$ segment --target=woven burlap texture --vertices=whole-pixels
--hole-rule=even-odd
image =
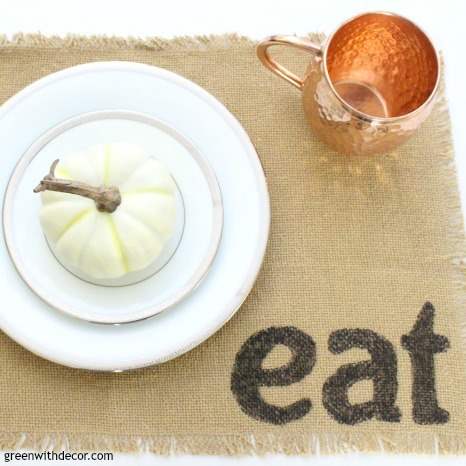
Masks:
[[[110,60],[128,60],[160,66],[193,80],[217,97],[237,117],[251,137],[266,172],[271,200],[272,217],[271,236],[263,269],[249,298],[231,321],[204,344],[177,359],[152,368],[125,373],[96,373],[62,367],[37,357],[0,334],[0,448],[11,450],[16,448],[151,451],[162,454],[174,453],[241,454],[279,452],[292,454],[367,451],[463,453],[466,449],[466,378],[462,329],[464,322],[463,229],[446,104],[442,96],[429,120],[412,140],[394,153],[368,158],[344,157],[332,152],[313,136],[305,122],[298,91],[264,70],[256,58],[252,40],[235,36],[145,40],[95,37],[46,38],[36,35],[18,35],[12,39],[0,38],[0,101],[4,101],[31,82],[52,72],[80,63]],[[269,327],[293,326],[311,336],[316,346],[316,362],[310,374],[289,386],[260,388],[265,402],[281,406],[309,397],[313,408],[300,419],[281,425],[260,421],[244,413],[231,389],[231,375],[238,351],[250,336]],[[374,418],[352,425],[338,423],[322,404],[324,382],[343,365],[369,359],[366,350],[354,349],[338,354],[330,353],[327,342],[332,331],[357,328],[370,329],[392,343],[398,360],[396,404],[402,414],[399,422],[385,422]],[[409,354],[401,345],[401,336],[409,333],[426,300],[436,306],[434,332],[449,338],[449,350],[434,355],[436,393],[439,405],[451,414],[447,423],[422,425],[412,419],[412,369]],[[357,382],[350,390],[350,403],[362,403],[374,397],[371,380]],[[272,369],[286,363],[291,355],[280,345],[270,353],[263,365]],[[280,52],[287,65],[302,72],[308,57]]]

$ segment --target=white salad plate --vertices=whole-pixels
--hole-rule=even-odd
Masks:
[[[215,257],[220,242],[223,223],[223,210],[220,187],[210,166],[193,145],[182,136],[153,117],[135,112],[121,111],[98,111],[82,114],[69,119],[47,131],[31,145],[16,165],[6,189],[3,210],[4,234],[9,253],[19,274],[35,293],[56,309],[78,318],[97,323],[115,324],[133,322],[153,316],[171,307],[193,291],[206,274]],[[165,164],[176,184],[177,221],[174,234],[156,261],[144,270],[133,272],[117,279],[97,280],[85,276],[80,271],[61,264],[42,233],[38,217],[41,202],[40,197],[31,190],[48,170],[53,161],[71,149],[80,151],[94,145],[119,141],[123,136],[125,142],[141,146],[146,152]],[[70,273],[64,274],[64,266]]]
[[[255,149],[239,123],[218,100],[197,85],[171,72],[147,65],[125,62],[103,62],[77,66],[55,73],[35,82],[7,101],[0,110],[0,140],[2,144],[2,166],[0,182],[4,205],[2,225],[4,240],[0,249],[2,307],[0,311],[0,326],[5,333],[31,351],[45,358],[64,365],[95,370],[124,370],[147,366],[171,359],[197,346],[230,319],[248,295],[255,281],[265,253],[270,223],[270,207],[265,177]],[[38,220],[40,201],[30,191],[47,172],[51,161],[62,154],[89,146],[106,139],[137,142],[165,163],[177,184],[179,209],[178,227],[172,243],[154,268],[125,286],[121,283],[90,284],[64,268],[55,258],[42,234]],[[116,319],[125,325],[104,325],[90,321],[111,323]]]

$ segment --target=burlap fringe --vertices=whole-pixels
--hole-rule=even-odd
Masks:
[[[232,46],[242,46],[249,47],[255,42],[251,39],[237,34],[187,36],[180,36],[170,39],[155,37],[142,38],[136,37],[96,36],[87,36],[70,34],[64,37],[56,36],[46,36],[39,33],[33,34],[18,33],[10,37],[4,35],[0,35],[0,48],[64,48],[87,49],[97,49],[102,48],[107,50],[134,49],[161,51],[182,51],[188,48],[202,51],[214,48],[228,48]]]
[[[204,455],[227,455],[231,456],[276,454],[295,455],[323,455],[357,453],[410,453],[436,455],[443,454],[458,455],[466,453],[466,438],[460,435],[436,434],[421,432],[404,433],[396,432],[382,434],[368,433],[342,433],[332,432],[317,434],[268,434],[216,435],[178,436],[141,436],[137,437],[94,434],[80,434],[48,433],[38,434],[20,433],[0,434],[0,449],[4,451],[14,451],[19,449],[41,451],[86,451],[91,452],[104,451],[134,453],[152,453],[165,456],[185,454]]]
[[[99,433],[0,433],[0,450],[9,451],[20,449],[40,451],[101,451],[124,452],[150,452],[161,455],[189,454],[220,455],[249,455],[284,454],[288,455],[366,453],[466,454],[466,437],[456,434],[427,432],[420,426],[420,432],[407,432],[364,433],[360,432],[298,433],[247,433],[239,435],[217,434],[183,436],[179,435],[135,436],[118,436]],[[88,36],[69,35],[65,37],[48,37],[41,34],[25,34],[19,33],[10,38],[0,34],[0,48],[74,48],[83,49],[104,48],[108,50],[133,48],[160,51],[207,50],[213,48],[228,48],[232,46],[252,47],[255,43],[252,39],[234,34],[187,37],[177,37],[173,39],[151,38]],[[450,222],[449,233],[455,241],[455,253],[451,258],[457,272],[455,284],[458,288],[458,321],[462,323],[466,342],[466,255],[466,243],[463,231],[463,221],[456,183],[445,184],[445,195],[449,201],[450,211],[446,214]],[[456,176],[454,158],[450,150],[451,144],[450,121],[443,83],[435,115],[439,141],[443,149],[436,155],[443,159],[446,179],[454,180]],[[321,42],[325,36],[321,33],[309,34],[310,39]]]
[[[449,257],[454,267],[455,304],[457,322],[460,324],[464,343],[466,344],[466,239],[464,232],[464,221],[460,196],[458,190],[458,182],[451,130],[451,123],[445,89],[445,82],[443,76],[440,87],[439,97],[436,106],[437,107],[431,118],[436,118],[437,134],[438,141],[443,149],[438,152],[437,156],[442,159],[441,169],[444,170],[443,178],[452,181],[443,185],[444,192],[443,194],[448,201],[448,208],[445,216],[448,223],[448,236],[453,240],[455,252]],[[463,358],[463,371],[466,375],[466,348],[463,348],[462,354]],[[443,57],[442,62],[443,67]]]
[[[47,36],[40,33],[18,33],[10,37],[0,34],[0,48],[63,48],[120,50],[134,49],[154,51],[185,51],[186,49],[202,51],[214,48],[227,49],[233,46],[238,47],[251,47],[257,42],[252,39],[235,33],[216,35],[179,36],[169,39],[158,37],[152,37],[142,38],[129,36],[125,37],[98,35],[89,36],[70,34],[64,37],[56,36]],[[320,44],[325,37],[323,33],[312,33],[307,36]]]

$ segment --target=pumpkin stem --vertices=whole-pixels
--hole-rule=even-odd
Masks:
[[[34,190],[35,194],[46,190],[66,193],[78,195],[94,200],[97,208],[101,212],[106,212],[110,213],[114,212],[121,203],[121,195],[118,187],[104,187],[106,186],[95,187],[82,182],[56,178],[54,174],[59,160],[57,159],[51,165],[49,173],[41,180],[39,184]]]

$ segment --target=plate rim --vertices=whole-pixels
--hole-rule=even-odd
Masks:
[[[91,111],[72,116],[51,127],[39,136],[24,152],[18,160],[11,174],[4,193],[2,212],[3,235],[7,251],[17,272],[30,289],[49,306],[71,317],[92,323],[106,325],[129,324],[150,318],[168,310],[191,294],[207,275],[216,256],[219,248],[223,231],[224,212],[221,189],[215,173],[210,164],[203,156],[194,143],[188,138],[162,120],[145,113],[119,109]],[[29,277],[26,272],[27,264],[19,257],[13,236],[12,221],[12,204],[20,180],[32,161],[44,147],[64,132],[83,124],[90,123],[102,119],[129,119],[161,129],[185,148],[189,153],[203,173],[211,194],[213,223],[210,235],[211,239],[206,253],[188,281],[175,296],[168,298],[154,306],[146,307],[140,311],[124,314],[124,318],[115,319],[98,317],[96,313],[90,312],[81,313],[76,310],[77,306],[72,306],[60,307],[53,298],[48,298]]]
[[[121,367],[111,366],[103,367],[84,365],[49,354],[41,348],[33,347],[30,342],[4,322],[0,315],[0,327],[11,338],[36,355],[53,362],[70,367],[90,370],[105,371],[118,371],[142,368],[162,363],[175,358],[189,351],[202,343],[214,334],[232,318],[246,299],[254,285],[263,263],[268,243],[271,221],[270,198],[267,186],[266,177],[260,158],[253,144],[245,130],[233,114],[215,97],[196,83],[173,72],[151,65],[128,61],[102,61],[76,65],[50,74],[32,83],[7,100],[0,108],[0,121],[11,110],[24,99],[41,88],[72,75],[89,72],[102,71],[128,71],[139,72],[167,80],[184,88],[209,104],[233,131],[247,154],[253,169],[257,186],[261,193],[262,215],[257,242],[259,246],[256,254],[249,268],[249,272],[242,283],[241,292],[237,294],[227,303],[223,307],[228,310],[223,317],[206,331],[200,333],[188,343],[162,357],[148,359],[144,362],[138,362]]]

